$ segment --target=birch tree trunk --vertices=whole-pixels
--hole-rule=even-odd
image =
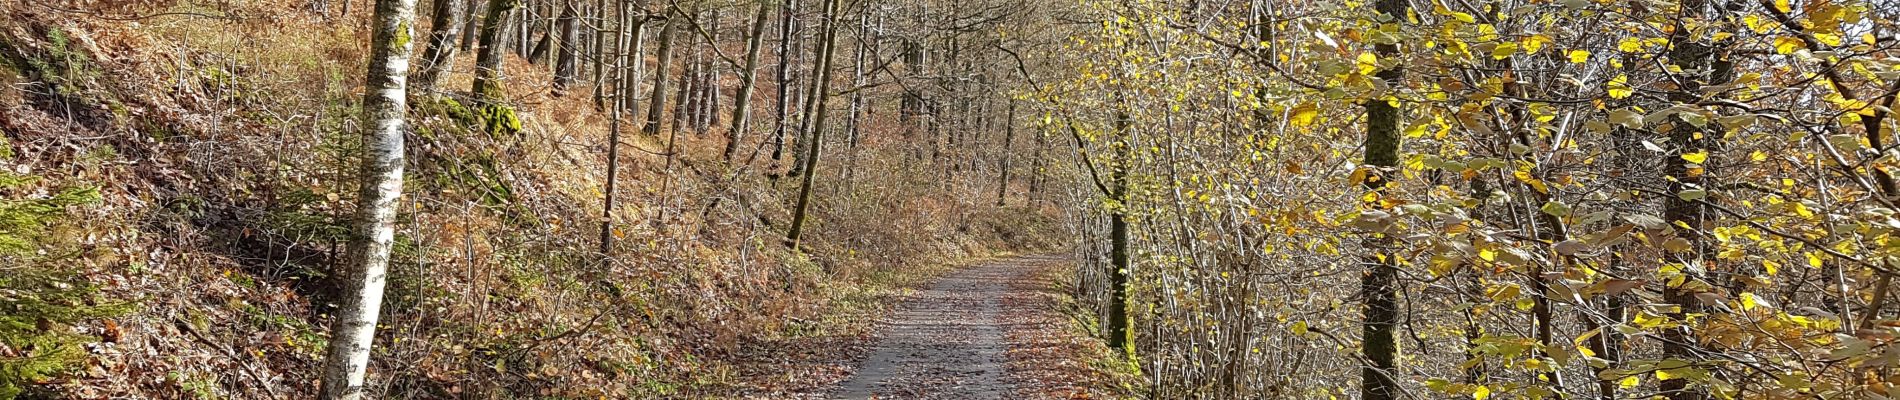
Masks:
[[[716,114],[718,97],[718,63],[712,57],[702,50],[696,57],[700,58],[700,66],[698,70],[696,87],[693,119],[695,134],[702,134],[717,122]],[[712,52],[717,53],[722,21],[722,16],[718,9],[708,11],[705,44]]]
[[[386,284],[387,265],[392,251],[397,205],[403,189],[405,114],[407,109],[405,88],[413,45],[412,41],[415,0],[378,0],[375,8],[371,58],[366,80],[365,110],[372,130],[366,138],[366,153],[363,162],[355,230],[349,245],[350,263],[347,270],[339,273],[345,280],[345,291],[335,320],[325,360],[318,399],[365,399],[364,381]]]

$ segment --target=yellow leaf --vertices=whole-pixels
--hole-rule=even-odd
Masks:
[[[1371,53],[1363,53],[1357,56],[1356,61],[1359,73],[1363,75],[1369,75],[1378,69],[1377,64],[1377,56]]]
[[[1774,46],[1778,54],[1791,54],[1803,46],[1805,44],[1798,39],[1786,36],[1780,36],[1775,39]]]
[[[1765,34],[1770,32],[1775,26],[1772,22],[1762,18],[1760,16],[1751,14],[1744,17],[1743,22],[1752,32],[1759,34]]]
[[[1642,42],[1635,38],[1623,38],[1618,45],[1618,50],[1628,53],[1634,53],[1642,50]]]
[[[1580,64],[1587,62],[1591,55],[1591,54],[1588,50],[1571,50],[1568,54],[1570,62]]]
[[[1618,75],[1610,80],[1607,90],[1609,96],[1615,99],[1621,99],[1629,97],[1633,94],[1633,90],[1628,84],[1628,79],[1627,75]]]
[[[1632,389],[1636,387],[1641,384],[1641,379],[1637,376],[1629,376],[1620,380],[1618,384],[1622,389]]]
[[[1517,43],[1509,42],[1497,44],[1493,49],[1491,54],[1493,59],[1504,59],[1516,54],[1519,49],[1519,45]]]
[[[1303,127],[1307,126],[1311,126],[1316,118],[1318,110],[1316,105],[1309,103],[1296,106],[1291,110],[1292,114],[1291,121],[1294,125]]]
[[[1474,391],[1472,395],[1474,400],[1484,400],[1488,399],[1491,395],[1491,393],[1487,386],[1479,386],[1474,389]]]
[[[1523,38],[1519,47],[1525,54],[1536,54],[1543,46],[1551,41],[1549,36],[1541,34],[1537,34]]]
[[[1773,4],[1776,10],[1777,10],[1781,13],[1788,13],[1793,12],[1789,0],[1774,0]]]
[[[1807,252],[1805,254],[1807,258],[1808,264],[1812,267],[1817,268],[1821,268],[1824,264],[1822,259],[1817,252]]]
[[[1496,251],[1489,249],[1484,249],[1479,252],[1480,258],[1486,261],[1496,261]]]
[[[1705,150],[1701,150],[1693,153],[1686,153],[1679,156],[1684,160],[1694,164],[1703,164],[1708,159],[1708,152]]]
[[[1840,35],[1822,33],[1812,33],[1813,37],[1824,44],[1831,46],[1840,46],[1843,40]]]

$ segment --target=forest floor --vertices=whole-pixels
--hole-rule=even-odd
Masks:
[[[1099,341],[1089,336],[1075,317],[1074,305],[1061,288],[1068,260],[1052,256],[1024,256],[989,261],[959,269],[913,291],[861,335],[780,346],[783,357],[762,369],[772,370],[770,381],[795,381],[764,394],[754,390],[750,398],[843,399],[1087,399],[1120,397],[1116,381],[1126,380],[1126,374],[1116,372]]]

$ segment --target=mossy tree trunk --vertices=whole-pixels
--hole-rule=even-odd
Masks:
[[[474,81],[471,90],[476,97],[490,100],[504,98],[500,80],[502,58],[504,57],[503,35],[508,31],[509,17],[520,4],[520,0],[489,0],[489,6],[484,16],[480,30]]]
[[[370,64],[367,73],[364,106],[370,130],[366,140],[354,230],[349,246],[350,262],[346,271],[337,271],[344,288],[324,363],[319,399],[365,399],[364,382],[386,282],[387,268],[394,242],[397,205],[403,188],[406,85],[413,45],[412,36],[415,0],[380,0],[376,3]]]
[[[1129,220],[1129,183],[1133,149],[1131,122],[1126,112],[1116,112],[1114,123],[1118,140],[1111,144],[1114,157],[1112,161],[1109,195],[1113,201],[1109,215],[1109,240],[1110,244],[1108,276],[1110,280],[1107,316],[1103,330],[1108,346],[1131,360],[1135,355],[1132,325],[1128,309],[1128,291],[1131,267]]]
[[[1361,296],[1363,300],[1362,353],[1367,363],[1362,369],[1362,400],[1391,400],[1400,396],[1396,364],[1399,352],[1397,337],[1398,314],[1397,301],[1398,255],[1390,253],[1395,244],[1392,238],[1376,232],[1366,239],[1362,260],[1365,270],[1362,274]],[[1365,190],[1373,193],[1372,199],[1361,207],[1368,209],[1384,209],[1389,170],[1397,166],[1401,144],[1399,120],[1400,112],[1395,99],[1371,98],[1363,103],[1367,119],[1367,127],[1363,162],[1369,170],[1363,183]],[[1379,20],[1390,24],[1402,24],[1409,11],[1409,0],[1378,0],[1375,5]],[[1385,81],[1388,87],[1396,87],[1403,76],[1403,70],[1395,65],[1377,72],[1376,78]],[[1382,60],[1399,58],[1399,48],[1397,43],[1375,44],[1374,52]]]
[[[808,173],[802,177],[799,193],[787,237],[788,246],[797,251],[802,231],[808,219],[808,210],[810,205],[815,173],[810,173],[816,168],[822,149],[822,141],[828,108],[826,106],[830,98],[831,62],[836,42],[838,17],[841,0],[828,0],[825,5],[822,31],[822,38],[814,59],[815,80],[809,95],[813,104],[812,109],[813,118],[808,135],[803,135],[810,140],[808,156],[804,158],[804,168]]]

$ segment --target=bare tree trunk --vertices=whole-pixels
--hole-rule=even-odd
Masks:
[[[479,18],[477,18],[475,13],[481,0],[468,0],[464,7],[463,26],[461,31],[459,47],[461,51],[470,51],[477,39]]]
[[[613,230],[613,215],[617,186],[617,176],[621,127],[621,117],[624,109],[617,105],[610,108],[610,133],[607,153],[606,178],[603,195],[603,207],[601,216],[599,238],[599,251],[601,258],[601,269],[603,273],[611,271],[613,266],[612,243],[615,236]],[[626,48],[629,41],[627,32],[629,16],[629,5],[625,2],[619,2],[619,23],[614,36],[614,60],[612,64],[615,80],[628,79],[625,68],[628,63]],[[627,92],[620,92],[615,96],[624,96]],[[604,17],[605,9],[600,11]]]
[[[692,108],[692,103],[697,100],[692,94],[695,88],[696,79],[694,77],[700,67],[696,59],[684,60],[684,69],[677,79],[679,87],[675,92],[674,107],[671,114],[671,123],[675,130],[688,127],[687,121]]]
[[[734,108],[727,142],[722,153],[723,159],[729,163],[733,161],[737,148],[750,128],[751,100],[756,81],[758,64],[763,42],[763,36],[771,3],[760,1],[757,6],[747,41],[747,54],[745,63],[740,76],[740,82],[733,100]]]
[[[425,49],[421,58],[423,64],[413,80],[409,82],[410,92],[421,93],[432,92],[441,74],[453,64],[457,50],[453,42],[462,29],[462,17],[467,11],[461,8],[466,4],[463,0],[434,0],[432,24]]]
[[[696,84],[698,99],[694,108],[695,112],[693,116],[696,132],[703,133],[716,123],[717,118],[716,113],[719,90],[717,86],[718,64],[713,59],[702,52],[700,57],[705,57],[697,78],[700,82]],[[710,10],[707,26],[706,46],[717,48],[722,20],[719,10]]]
[[[667,20],[662,22],[663,26],[659,35],[658,59],[655,68],[654,86],[649,99],[646,122],[641,131],[647,135],[657,135],[661,129],[667,85],[668,75],[674,52],[673,45],[676,28],[679,24],[671,19],[684,17],[682,13],[677,8],[669,6],[667,12]]]
[[[779,58],[776,72],[777,84],[777,105],[772,157],[775,163],[783,158],[791,110],[792,94],[790,87],[795,84],[790,73],[792,61],[795,56],[793,35],[795,34],[795,17],[798,0],[785,0],[781,12],[780,40],[778,51]],[[776,178],[775,172],[768,172],[768,176]]]
[[[405,87],[411,59],[415,0],[378,0],[374,12],[375,25],[364,106],[372,130],[366,139],[354,232],[349,245],[350,271],[339,271],[345,285],[324,364],[319,399],[332,400],[339,399],[352,400],[365,398],[364,381],[386,284],[387,267],[394,242],[397,207],[403,189],[405,114],[407,109]]]
[[[579,35],[576,6],[572,0],[565,0],[561,13],[558,30],[561,34],[560,47],[555,65],[555,74],[553,82],[553,94],[557,97],[563,96],[575,78],[576,61],[580,39]]]
[[[499,81],[501,71],[500,66],[503,55],[503,35],[508,29],[507,25],[513,10],[519,6],[521,0],[489,0],[489,4],[480,33],[474,82],[471,90],[476,97],[491,100],[504,98],[504,94]]]
[[[872,38],[869,22],[870,11],[867,9],[859,14],[858,29],[859,34],[853,51],[853,89],[846,124],[847,133],[846,148],[846,165],[840,173],[840,180],[844,183],[839,190],[853,186],[859,157],[858,148],[861,133],[860,128],[865,99],[863,88],[866,84],[867,77],[864,70]]]
[[[1000,207],[1005,205],[1007,192],[1010,181],[1010,173],[1012,150],[1015,128],[1016,103],[1014,99],[1010,99],[1007,109],[1006,117],[1003,121],[1004,129],[1004,141],[1001,151],[1001,159],[999,163],[999,180],[995,205]]]
[[[1663,302],[1677,305],[1676,310],[1668,314],[1670,318],[1683,322],[1682,326],[1666,329],[1661,333],[1663,354],[1670,359],[1688,362],[1693,365],[1701,360],[1697,335],[1687,321],[1688,315],[1705,311],[1706,307],[1695,295],[1700,291],[1693,286],[1707,279],[1701,272],[1714,261],[1705,256],[1711,251],[1701,231],[1707,229],[1708,211],[1701,203],[1676,196],[1664,196],[1664,219],[1671,224],[1686,228],[1677,236],[1689,242],[1688,251],[1667,253],[1667,262],[1682,265],[1683,278],[1680,283],[1667,285],[1663,290]],[[1692,104],[1701,100],[1701,87],[1708,77],[1703,73],[1709,65],[1712,49],[1686,26],[1678,24],[1669,38],[1671,47],[1667,54],[1671,64],[1682,67],[1681,87],[1669,94],[1669,100],[1681,104]],[[1670,183],[1670,193],[1680,193],[1686,190],[1703,188],[1709,176],[1689,171],[1702,168],[1686,161],[1685,155],[1711,148],[1708,137],[1694,126],[1677,118],[1670,123],[1667,132],[1669,142],[1682,156],[1664,156],[1664,171]],[[1659,382],[1659,389],[1671,400],[1698,400],[1710,398],[1707,389],[1695,387],[1684,379],[1672,379]],[[1685,0],[1680,6],[1682,20],[1701,20],[1707,0]]]
[[[812,126],[816,108],[822,107],[822,103],[816,95],[821,83],[816,79],[825,72],[818,69],[822,67],[828,68],[829,60],[822,61],[812,60],[811,81],[805,83],[807,90],[796,118],[798,122],[792,141],[793,148],[791,166],[787,174],[791,177],[798,177],[805,173],[806,162],[801,159],[811,152],[811,142],[810,135],[813,131]],[[825,44],[821,41],[814,46],[814,54],[822,52]],[[827,33],[821,26],[820,35]],[[827,24],[833,21],[820,21]]]
[[[604,61],[606,57],[605,36],[601,34],[606,28],[606,0],[596,0],[592,11],[593,31],[592,45],[593,51],[593,91],[594,103],[597,110],[601,109],[606,106],[606,96],[607,92],[605,85],[607,84]],[[617,36],[623,27],[617,27],[615,32]],[[616,65],[616,70],[624,66]],[[618,35],[615,40],[620,40]],[[618,57],[618,53],[613,56]]]
[[[835,47],[840,0],[828,0],[825,7],[821,41],[814,62],[814,82],[811,91],[813,121],[810,125],[811,132],[806,137],[810,139],[809,155],[804,159],[806,172],[802,179],[798,198],[787,237],[788,246],[794,251],[798,250],[799,242],[803,227],[806,222],[817,162],[822,149],[822,138],[827,110],[825,106],[830,97],[829,88],[832,55]]]
[[[528,56],[532,38],[530,36],[532,29],[531,25],[532,19],[528,16],[533,13],[531,8],[520,12],[513,13],[509,18],[510,22],[506,31],[508,47],[512,49],[516,56],[524,59]]]
[[[702,38],[701,35],[687,34],[684,43],[679,44],[684,53],[680,55],[684,70],[681,70],[672,119],[675,130],[690,129],[698,129],[699,115],[702,100],[701,76],[706,68],[705,48],[711,40]],[[690,13],[682,11],[680,15],[684,18],[690,18],[687,26],[698,28],[702,13],[696,10]]]
[[[1043,149],[1045,145],[1046,137],[1042,132],[1035,135],[1035,143],[1031,158],[1031,164],[1029,168],[1030,176],[1027,191],[1027,195],[1031,204],[1035,204],[1040,199],[1043,163]]]
[[[621,68],[623,77],[619,80],[615,104],[616,107],[621,107],[629,117],[628,124],[635,123],[631,119],[636,113],[639,97],[639,84],[643,77],[645,65],[643,61],[645,23],[650,20],[651,16],[646,9],[644,0],[631,5],[634,9],[621,19],[623,25],[629,26],[630,34],[620,52],[625,53],[628,60]]]
[[[531,29],[524,27],[524,38],[532,36],[535,30],[539,30],[541,34],[540,39],[535,41],[532,47],[526,54],[525,59],[532,64],[540,64],[547,61],[555,38],[559,30],[555,24],[556,18],[549,17],[555,13],[549,4],[543,4],[533,8],[537,11],[533,16],[534,23],[525,25],[536,27],[536,29]]]

